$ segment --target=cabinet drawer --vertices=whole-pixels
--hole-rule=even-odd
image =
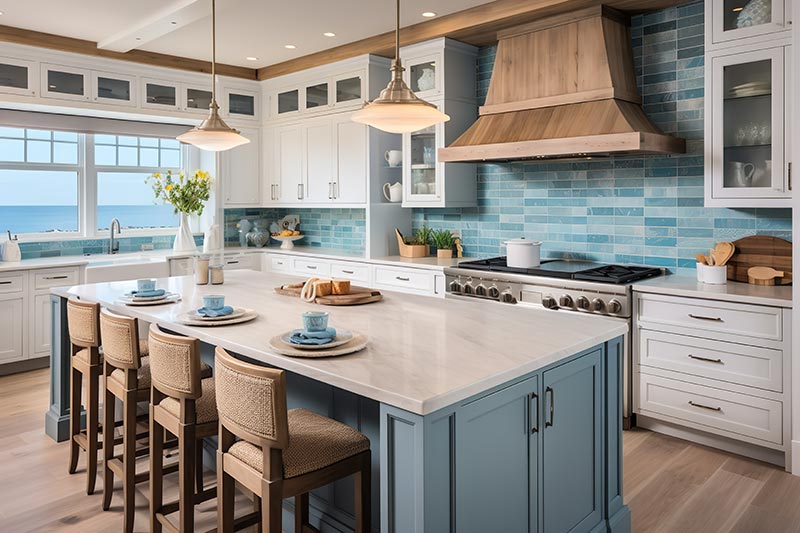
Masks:
[[[248,269],[257,270],[257,257],[253,254],[243,254],[241,255],[225,256],[225,269],[230,270],[235,270]]]
[[[732,383],[780,392],[783,388],[783,351],[770,349],[641,329],[639,337],[639,362],[641,366],[660,368]]]
[[[783,337],[782,324],[782,311],[778,308],[694,299],[652,295],[643,295],[638,298],[638,323],[655,323],[686,327],[700,331],[704,337],[713,337],[714,332],[739,336],[768,339],[780,341]]]
[[[645,415],[660,415],[689,422],[698,429],[734,437],[740,435],[776,444],[783,444],[782,403],[780,402],[646,374],[640,374],[640,412]]]
[[[297,273],[302,275],[317,276],[330,276],[331,269],[330,265],[327,261],[301,258],[293,258],[293,270]]]
[[[24,272],[12,272],[10,273],[4,273],[0,274],[0,294],[22,292],[24,289]]]
[[[379,285],[395,288],[400,290],[405,289],[430,292],[434,292],[434,273],[425,271],[376,266],[374,270],[375,274],[375,283]]]
[[[334,278],[342,278],[365,283],[369,283],[370,279],[370,271],[368,265],[349,263],[331,263],[331,276]]]
[[[278,272],[286,272],[290,270],[290,259],[284,256],[270,256],[270,267],[271,271]]]
[[[34,290],[46,289],[53,287],[75,285],[79,283],[79,273],[77,269],[67,269],[51,270],[46,270],[34,271]]]

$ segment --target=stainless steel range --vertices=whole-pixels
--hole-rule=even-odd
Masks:
[[[560,312],[577,312],[592,316],[604,316],[626,321],[631,332],[632,328],[632,304],[631,283],[637,280],[663,275],[665,271],[654,267],[611,265],[587,261],[555,260],[542,261],[540,267],[525,269],[508,267],[504,257],[460,262],[457,268],[445,268],[447,298],[477,298],[496,301],[505,304],[532,306]],[[627,334],[624,341],[624,372],[625,376],[623,405],[624,417],[623,426],[627,429],[636,424],[632,411],[632,351]]]

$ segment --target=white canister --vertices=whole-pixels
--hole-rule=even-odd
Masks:
[[[506,246],[507,252],[507,266],[514,268],[521,268],[526,269],[538,267],[540,264],[541,242],[528,240],[523,238],[509,240],[502,243]]]
[[[715,284],[719,285],[727,283],[727,266],[711,266],[700,263],[697,263],[697,275],[698,281],[708,284]]]

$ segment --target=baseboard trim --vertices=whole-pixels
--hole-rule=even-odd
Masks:
[[[737,441],[726,437],[711,434],[690,428],[682,427],[672,423],[658,420],[639,414],[637,418],[637,426],[645,429],[675,437],[765,462],[782,467],[786,467],[786,458],[784,452]],[[800,450],[800,441],[796,444]]]
[[[4,364],[0,365],[0,376],[3,376],[20,373],[49,367],[50,363],[50,357],[48,354],[47,356]]]

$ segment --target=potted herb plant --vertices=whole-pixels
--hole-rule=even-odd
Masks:
[[[452,258],[453,254],[453,247],[455,243],[455,239],[450,230],[444,229],[432,230],[431,240],[437,249],[437,258]]]
[[[145,179],[150,184],[157,200],[172,205],[176,214],[180,213],[180,225],[174,242],[173,249],[180,252],[191,251],[196,251],[196,245],[189,224],[189,214],[201,215],[204,209],[204,202],[209,201],[212,182],[211,175],[207,171],[198,170],[187,177],[182,171],[177,176],[168,170],[165,174],[155,173]]]

